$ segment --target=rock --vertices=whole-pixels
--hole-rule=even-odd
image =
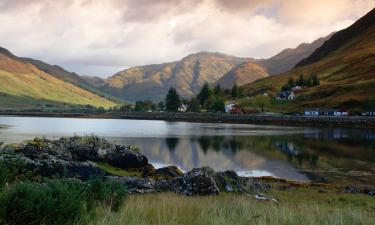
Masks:
[[[183,173],[178,167],[174,166],[167,166],[169,167],[165,167],[157,169],[152,174],[152,176],[159,180],[161,179],[170,180],[179,177],[183,176]]]
[[[319,193],[327,193],[327,191],[323,189],[319,189]]]
[[[124,169],[137,168],[143,168],[147,166],[148,164],[148,160],[145,156],[138,152],[133,150],[129,147],[122,146],[116,145],[114,151],[110,151],[107,155],[106,160],[110,165]]]
[[[19,144],[13,144],[5,146],[0,153],[0,160],[7,160],[10,162],[22,162],[22,166],[36,174],[48,177],[54,176],[71,177],[77,176],[81,179],[88,179],[95,176],[102,176],[106,174],[105,172],[89,161],[105,161],[113,166],[125,169],[133,168],[138,169],[142,169],[149,165],[146,157],[138,152],[128,147],[111,144],[104,139],[92,136],[88,137],[74,137],[62,138],[56,141],[39,138]]]
[[[278,203],[278,200],[272,197],[269,197],[261,193],[259,193],[254,196],[257,201],[272,201],[276,203]]]
[[[353,186],[348,186],[345,188],[345,192],[348,193],[359,193],[360,191],[357,187]]]
[[[221,190],[223,190],[227,192],[236,192],[240,193],[244,192],[245,189],[239,176],[233,171],[226,171],[222,172],[218,172],[215,177],[216,182],[220,189]]]
[[[130,194],[139,194],[156,192],[155,188],[155,184],[150,180],[146,178],[126,177],[117,177],[111,176],[113,177],[107,177],[107,179],[110,179],[114,181],[119,182],[125,186]]]
[[[216,174],[212,169],[207,167],[199,168],[194,169],[180,177],[173,179],[173,180],[170,186],[171,190],[175,192],[180,194],[189,196],[200,195],[218,195],[220,192],[214,178]]]

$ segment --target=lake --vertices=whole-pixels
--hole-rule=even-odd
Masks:
[[[282,126],[253,125],[175,122],[140,120],[94,119],[19,117],[12,117],[0,116],[0,124],[8,125],[8,128],[0,129],[0,142],[13,143],[31,139],[37,136],[56,139],[63,136],[84,135],[96,135],[104,137],[113,143],[138,146],[156,168],[173,164],[185,171],[198,167],[209,166],[217,171],[232,170],[243,176],[271,176],[293,180],[346,184],[364,184],[375,185],[375,131],[362,129],[290,127]]]

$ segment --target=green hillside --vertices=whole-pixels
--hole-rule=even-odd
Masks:
[[[306,78],[317,75],[320,80],[320,85],[315,87],[305,88],[297,92],[297,99],[289,104],[291,109],[313,107],[338,107],[355,110],[356,109],[362,109],[370,105],[371,106],[375,101],[375,10],[373,10],[362,19],[358,21],[350,27],[337,33],[312,55],[313,56],[323,54],[317,54],[321,49],[325,49],[324,56],[315,61],[310,59],[302,61],[303,66],[273,77],[265,78],[244,86],[245,93],[251,96],[262,93],[267,92],[274,97],[281,88],[291,78],[298,79],[301,74]],[[330,48],[331,39],[343,40],[340,46],[335,45],[330,52],[326,50]],[[348,35],[348,31],[356,31],[355,35]],[[360,32],[352,27],[359,27],[363,28]],[[284,109],[288,110],[284,103]],[[347,38],[341,37],[343,34]]]
[[[90,105],[96,107],[103,107],[108,108],[117,104],[72,84],[59,79],[47,73],[40,70],[31,64],[18,58],[5,49],[0,49],[0,107],[2,110],[7,109],[27,109],[46,106],[49,107],[56,106],[81,105]]]

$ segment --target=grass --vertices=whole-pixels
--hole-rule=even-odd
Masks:
[[[72,84],[65,82],[39,70],[35,67],[30,65],[10,58],[8,63],[0,69],[0,99],[1,107],[4,108],[15,105],[25,105],[34,104],[39,101],[43,102],[48,101],[64,103],[76,105],[91,105],[97,107],[101,107],[108,108],[117,104],[97,95]],[[14,99],[18,100],[18,102],[11,101]],[[20,101],[25,100],[25,102]]]
[[[302,67],[297,68],[282,74],[265,78],[244,86],[243,87],[246,94],[252,96],[266,92],[274,97],[283,85],[287,83],[289,78],[293,77],[296,81],[302,73],[306,79],[312,75],[317,75],[321,81],[321,85],[316,87],[305,88],[297,93],[297,99],[291,102],[291,107],[273,103],[270,108],[275,111],[295,111],[299,109],[314,107],[333,107],[351,109],[363,108],[366,103],[375,99],[375,93],[373,90],[375,86],[375,31],[373,27],[360,35],[354,39],[318,62]]]
[[[136,225],[140,224],[145,225],[157,225],[161,224],[176,225],[219,225],[223,224],[228,225],[259,225],[263,224],[272,225],[317,225],[321,224],[334,225],[349,225],[364,224],[368,225],[375,224],[375,198],[370,196],[355,194],[331,193],[318,193],[317,190],[293,190],[289,191],[273,191],[270,194],[278,199],[281,203],[267,202],[261,202],[257,201],[251,196],[228,194],[223,194],[213,197],[185,197],[170,193],[142,195],[130,196],[121,210],[115,213],[106,208],[97,208],[98,219],[91,223],[93,225],[115,225],[119,224]]]
[[[97,165],[98,167],[111,174],[116,176],[125,177],[133,176],[134,177],[140,177],[142,176],[142,172],[138,171],[130,171],[124,170],[120,168],[114,167],[105,162],[98,162]]]

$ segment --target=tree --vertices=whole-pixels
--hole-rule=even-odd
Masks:
[[[225,103],[223,99],[214,96],[210,96],[210,97],[206,102],[205,106],[208,111],[215,112],[225,112]]]
[[[215,86],[213,93],[215,96],[221,96],[222,92],[222,89],[220,85],[219,84]]]
[[[288,85],[292,88],[294,87],[296,83],[295,82],[293,78],[294,77],[290,77],[288,81]]]
[[[164,111],[165,107],[163,100],[162,102],[161,100],[158,104],[158,108],[160,111]]]
[[[318,75],[313,75],[312,78],[312,85],[315,86],[319,86],[320,84],[320,82],[317,76]]]
[[[231,90],[231,97],[233,98],[237,98],[238,96],[238,88],[236,84],[234,84]]]
[[[137,101],[135,105],[134,111],[139,112],[145,111],[145,109],[144,102],[142,101]]]
[[[206,102],[211,95],[211,91],[209,87],[208,83],[205,83],[202,88],[200,92],[197,96],[197,98],[202,106],[205,105]]]
[[[298,82],[297,80],[297,85],[302,86],[306,85],[305,84],[305,80],[303,75],[302,73],[299,77]]]
[[[255,106],[261,109],[261,112],[264,112],[265,111],[265,107],[267,107],[270,103],[270,98],[267,96],[262,95],[258,95],[254,97],[253,102]]]
[[[189,101],[187,111],[192,112],[199,112],[201,111],[201,107],[199,102],[198,99],[194,98],[193,98]]]
[[[220,98],[216,98],[215,100],[212,108],[211,111],[216,112],[225,112],[225,102]]]
[[[173,112],[177,112],[181,104],[181,102],[180,97],[175,88],[170,88],[170,89],[167,94],[166,97],[165,101],[165,105],[166,111]]]

